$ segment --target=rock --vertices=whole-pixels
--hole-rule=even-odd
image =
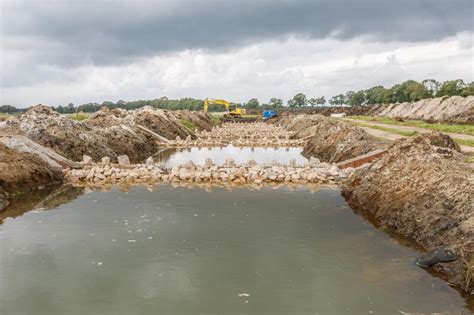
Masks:
[[[415,263],[419,266],[426,268],[442,262],[450,262],[454,261],[458,259],[458,255],[451,250],[442,248],[437,248],[439,249],[432,250],[419,256],[416,260]]]
[[[109,165],[110,163],[110,158],[106,156],[101,159],[101,164],[105,165]]]
[[[9,203],[8,201],[3,194],[0,193],[0,211],[1,211],[7,207]]]
[[[88,165],[92,163],[92,157],[91,157],[87,155],[83,155],[83,158],[82,162],[84,165]]]
[[[149,166],[153,166],[154,164],[154,159],[152,157],[148,157],[145,162],[146,165]]]
[[[126,155],[121,155],[117,157],[118,163],[120,165],[130,165],[130,161],[128,156]]]

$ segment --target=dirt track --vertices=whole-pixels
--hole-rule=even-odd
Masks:
[[[349,118],[343,118],[340,120],[368,125],[381,127],[386,128],[399,130],[409,132],[417,132],[421,134],[433,133],[433,130],[423,128],[406,126],[394,125],[386,124],[375,122],[360,120]],[[387,131],[363,126],[358,126],[363,129],[368,133],[374,136],[392,141],[407,137],[405,136]],[[470,140],[474,141],[474,136],[462,134],[450,133],[443,133],[454,139]],[[460,145],[462,152],[470,154],[474,154],[474,147],[464,145]]]

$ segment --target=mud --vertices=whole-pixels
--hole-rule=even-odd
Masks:
[[[43,186],[51,185],[62,181],[63,175],[61,170],[52,167],[36,155],[29,153],[22,153],[9,149],[0,142],[0,211],[10,203],[6,200],[13,196],[33,190]]]
[[[427,250],[434,250],[441,247],[453,250],[460,258],[453,262],[436,264],[433,268],[443,274],[449,282],[470,293],[474,288],[472,279],[474,270],[474,170],[463,162],[464,158],[444,135],[432,134],[397,141],[389,147],[384,156],[367,167],[358,170],[352,174],[343,186],[343,193],[352,206],[371,213],[381,226],[413,240]]]
[[[304,115],[289,116],[283,117],[273,122],[285,127],[293,133],[292,138],[299,139],[306,139],[307,142],[304,148],[303,155],[307,157],[315,156],[325,162],[334,163],[344,161],[367,153],[375,150],[384,148],[387,143],[370,135],[362,129],[345,122],[319,115]]]

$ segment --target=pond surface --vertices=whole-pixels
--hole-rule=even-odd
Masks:
[[[152,192],[143,187],[135,187],[126,193],[114,188],[107,192],[93,191],[49,210],[28,212],[15,218],[5,218],[0,228],[0,314],[399,314],[403,312],[445,312],[462,313],[465,302],[455,290],[413,264],[416,252],[400,244],[351,211],[337,189],[323,188],[313,193],[304,188],[291,190],[287,188],[252,190],[241,188],[230,191],[223,188],[213,188],[212,193],[200,188],[173,188],[168,185],[159,185]]]
[[[206,159],[209,158],[213,161],[215,165],[222,165],[227,158],[232,158],[238,165],[243,164],[252,159],[259,164],[267,164],[274,161],[283,164],[288,164],[293,158],[298,166],[308,161],[301,154],[303,149],[299,147],[280,148],[246,147],[235,147],[231,145],[225,147],[198,148],[196,147],[184,149],[172,149],[160,152],[154,157],[155,161],[160,162],[167,168],[175,166],[182,165],[191,160],[198,165],[203,165]]]

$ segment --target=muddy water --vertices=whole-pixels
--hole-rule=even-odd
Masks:
[[[461,313],[464,309],[464,302],[456,291],[440,280],[431,276],[412,263],[417,252],[403,246],[353,213],[336,189],[323,188],[313,193],[304,188],[292,191],[288,188],[252,190],[241,188],[230,191],[216,187],[210,193],[200,188],[173,188],[167,185],[159,185],[151,192],[143,187],[135,187],[125,193],[115,188],[107,192],[94,191],[49,210],[28,212],[14,218],[5,218],[0,228],[0,314],[399,314],[403,312],[444,312]]]
[[[266,148],[258,147],[254,148],[248,147],[235,147],[230,145],[225,147],[199,148],[196,147],[184,149],[163,151],[159,153],[154,157],[155,161],[161,162],[166,167],[171,167],[181,165],[191,160],[198,165],[204,164],[205,160],[209,158],[217,165],[222,165],[227,158],[232,158],[238,165],[243,164],[252,159],[261,164],[271,163],[273,161],[284,164],[288,164],[293,158],[299,166],[308,160],[301,155],[303,149],[298,147],[282,148]]]

